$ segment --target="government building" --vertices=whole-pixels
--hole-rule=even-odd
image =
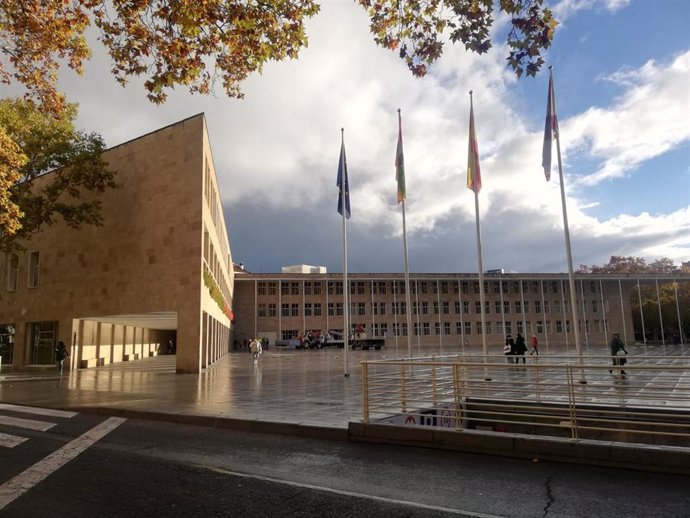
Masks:
[[[29,370],[54,366],[56,342],[63,341],[70,351],[70,369],[90,368],[123,361],[135,361],[158,354],[175,354],[178,373],[199,373],[252,337],[264,337],[274,343],[286,343],[310,331],[344,331],[343,275],[326,272],[325,267],[290,266],[280,273],[252,273],[240,265],[234,265],[204,115],[199,114],[107,150],[104,156],[120,187],[101,193],[103,225],[72,229],[60,221],[34,235],[21,252],[0,256],[0,352],[2,369]],[[352,328],[360,327],[368,337],[383,339],[388,350],[397,345],[404,356],[409,335],[417,353],[464,347],[479,347],[486,336],[490,353],[500,353],[506,334],[536,335],[542,349],[552,345],[574,350],[574,325],[579,326],[581,341],[584,347],[604,347],[611,332],[619,332],[627,344],[636,339],[631,302],[639,283],[690,282],[688,274],[661,276],[617,274],[605,275],[577,274],[575,279],[578,321],[572,323],[568,277],[563,274],[508,274],[486,273],[482,287],[476,274],[411,274],[408,295],[403,273],[352,273],[348,279],[350,297],[349,312]],[[39,186],[59,170],[35,179]],[[672,329],[683,327],[678,322],[663,323]],[[481,288],[486,296],[483,309],[480,300]]]

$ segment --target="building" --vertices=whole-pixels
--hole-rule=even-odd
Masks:
[[[282,273],[311,273],[309,274],[318,273],[323,274],[327,273],[327,268],[323,266],[315,266],[300,264],[301,265],[284,266],[280,269]]]
[[[569,284],[567,274],[487,274],[484,278],[485,304],[485,325],[482,329],[479,279],[476,274],[410,274],[411,330],[407,322],[407,299],[403,274],[349,274],[350,292],[350,323],[352,328],[360,324],[370,337],[384,337],[387,345],[408,343],[406,337],[411,334],[414,347],[441,349],[463,345],[482,346],[482,333],[486,333],[490,352],[501,352],[506,334],[536,335],[542,346],[550,344],[575,348],[571,318]],[[236,278],[234,296],[237,318],[236,334],[238,338],[260,336],[276,341],[290,340],[310,330],[343,332],[343,283],[341,274],[247,274]],[[671,282],[679,277],[676,273],[666,276],[641,275],[631,278],[630,274],[576,274],[575,281],[581,344],[605,346],[612,332],[618,331],[628,344],[635,340],[631,302],[637,283]]]
[[[231,254],[205,120],[202,113],[110,149],[104,153],[110,168],[116,171],[119,187],[101,195],[104,226],[72,229],[60,222],[35,235],[26,245],[26,251],[0,259],[5,278],[0,293],[0,350],[3,366],[21,369],[53,365],[55,344],[61,339],[71,349],[71,368],[87,367],[137,359],[167,351],[168,341],[174,340],[177,372],[198,372],[229,352],[234,280]],[[46,181],[53,172],[35,181]]]

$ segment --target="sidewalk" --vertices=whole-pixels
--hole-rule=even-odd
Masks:
[[[361,421],[362,415],[360,359],[386,357],[385,351],[349,351],[350,377],[344,377],[343,349],[308,350],[271,349],[262,355],[257,365],[253,364],[251,355],[246,352],[234,352],[223,358],[207,372],[199,374],[175,374],[175,356],[161,356],[66,373],[62,377],[48,371],[34,374],[3,372],[0,376],[0,402],[140,417],[156,418],[190,423],[219,419],[252,422],[251,428],[256,430],[260,423],[285,424],[347,431],[348,421]]]

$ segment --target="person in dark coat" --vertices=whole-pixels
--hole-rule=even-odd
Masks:
[[[56,364],[59,374],[63,374],[64,360],[69,357],[69,353],[63,341],[59,341],[56,347],[55,352]]]
[[[519,333],[518,333],[515,340],[515,355],[516,353],[515,362],[516,364],[519,363],[519,359],[521,358],[524,365],[526,363],[525,354],[527,352],[527,348],[524,337]]]
[[[625,345],[621,339],[619,333],[614,333],[609,345],[612,359],[612,363],[614,367],[620,367],[620,374],[623,378],[626,376],[626,372],[622,367],[627,363],[627,359],[625,357],[627,354],[627,350],[625,349]],[[614,373],[611,368],[608,373]]]

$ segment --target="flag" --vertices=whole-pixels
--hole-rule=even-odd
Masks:
[[[552,141],[554,137],[558,138],[558,124],[555,106],[555,97],[552,72],[550,72],[547,103],[547,109],[545,121],[543,149],[542,154],[542,165],[544,169],[544,173],[547,181],[550,181],[551,167]]]
[[[470,121],[469,126],[468,159],[467,174],[467,187],[478,194],[480,191],[482,186],[480,169],[478,148],[473,113],[473,106],[471,101]]]
[[[403,145],[400,110],[398,110],[399,120],[399,131],[395,163],[396,170],[397,192],[397,200],[398,204],[406,199],[405,175],[404,164]]]
[[[341,147],[336,184],[339,189],[337,212],[343,215],[343,193],[344,191],[345,205],[345,217],[349,219],[351,214],[350,208],[349,185],[345,150],[344,145],[344,138],[341,143]]]

